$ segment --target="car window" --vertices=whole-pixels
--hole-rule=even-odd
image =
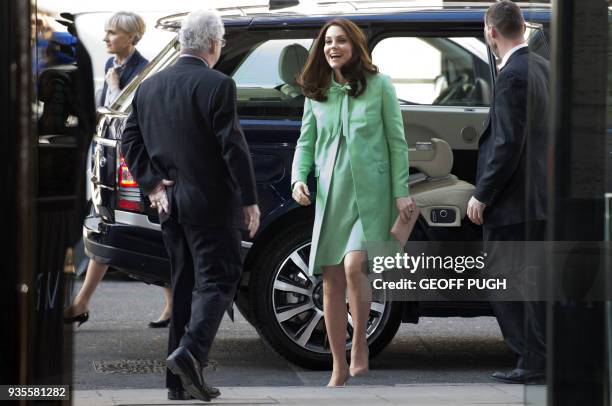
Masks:
[[[524,38],[528,46],[530,51],[542,57],[548,61],[550,60],[550,56],[547,37],[543,28],[541,25],[527,22],[527,27],[525,31]],[[499,67],[502,61],[502,59],[496,57],[496,64],[497,72],[499,72]]]
[[[132,100],[135,95],[136,90],[142,81],[165,69],[175,63],[180,53],[180,47],[177,38],[173,38],[165,47],[121,92],[117,98],[110,107],[112,109],[119,112],[130,113]]]
[[[549,51],[546,38],[543,30],[541,27],[529,25],[525,32],[525,40],[527,41],[530,51],[535,53],[541,56],[547,60],[549,60]]]
[[[379,68],[381,72],[391,77],[401,103],[450,106],[488,106],[491,100],[492,84],[491,72],[489,66],[486,47],[482,39],[470,37],[419,37],[398,36],[384,38],[376,44],[372,52],[372,60]]]
[[[309,50],[313,42],[313,39],[274,39],[265,41],[251,51],[232,76],[237,86],[238,112],[241,117],[246,118],[252,117],[261,118],[301,118],[304,98],[296,82],[296,78],[306,62]]]

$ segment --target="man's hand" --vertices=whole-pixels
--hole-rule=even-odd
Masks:
[[[478,201],[473,195],[468,202],[467,213],[468,218],[476,225],[482,225],[484,220],[483,219],[483,215],[484,211],[487,206],[486,204]]]
[[[159,214],[163,213],[161,212],[169,213],[169,203],[168,198],[166,192],[166,186],[170,186],[174,185],[174,181],[163,179],[148,196],[151,203],[151,208],[157,208]]]
[[[115,68],[110,67],[108,70],[105,77],[105,80],[108,86],[114,91],[115,91],[119,90],[119,86],[120,80],[119,75],[115,69]]]
[[[416,207],[415,203],[411,197],[400,197],[396,199],[396,206],[398,210],[401,219],[403,223],[408,223],[411,216]]]
[[[298,203],[303,206],[307,206],[311,204],[310,195],[308,187],[304,182],[298,181],[294,183],[292,195],[294,199]]]
[[[256,204],[252,205],[243,207],[244,218],[245,224],[248,228],[250,238],[253,238],[257,231],[259,227],[260,223],[260,211],[258,206],[259,205]]]

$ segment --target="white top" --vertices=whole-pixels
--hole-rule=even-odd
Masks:
[[[528,46],[528,44],[527,43],[523,43],[516,46],[507,52],[503,58],[501,63],[499,66],[499,70],[501,70],[506,64],[512,54],[513,54],[520,49],[521,49]]]
[[[112,88],[111,86],[107,86],[107,91],[105,97],[105,106],[110,106],[115,100],[121,92],[121,89],[117,88]],[[117,61],[116,55],[112,60],[113,65],[112,68],[116,71],[118,76],[120,77],[122,72],[126,65],[133,55],[135,51],[135,47],[127,58],[120,65]]]

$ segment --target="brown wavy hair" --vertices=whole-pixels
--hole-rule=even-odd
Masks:
[[[367,85],[366,74],[378,74],[378,67],[373,64],[367,49],[367,41],[364,32],[353,22],[342,18],[338,18],[327,22],[320,30],[314,43],[304,69],[296,80],[305,96],[318,101],[323,101],[327,100],[326,92],[330,85],[332,69],[329,65],[324,55],[325,37],[327,30],[332,26],[338,26],[343,29],[352,45],[352,57],[340,70],[351,86],[349,93],[350,97],[357,97],[365,91]]]

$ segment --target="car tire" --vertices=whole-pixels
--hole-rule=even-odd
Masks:
[[[326,340],[322,310],[314,306],[285,320],[287,312],[299,311],[300,307],[304,309],[310,304],[322,302],[322,287],[320,281],[309,286],[306,273],[300,272],[307,263],[312,231],[312,223],[303,223],[281,232],[268,243],[256,260],[249,284],[250,300],[254,318],[254,324],[263,340],[276,352],[289,361],[305,368],[320,369],[332,367],[332,358]],[[371,358],[387,347],[397,331],[401,322],[401,302],[387,302],[382,304],[373,304],[368,329],[368,340]],[[286,306],[286,297],[296,302]],[[298,289],[301,293],[291,292],[283,289]],[[304,336],[307,332],[311,333],[310,340]],[[293,273],[298,273],[299,277],[291,279]],[[302,259],[302,269],[296,263]],[[313,292],[309,298],[305,291]],[[296,253],[301,257],[295,257]]]

